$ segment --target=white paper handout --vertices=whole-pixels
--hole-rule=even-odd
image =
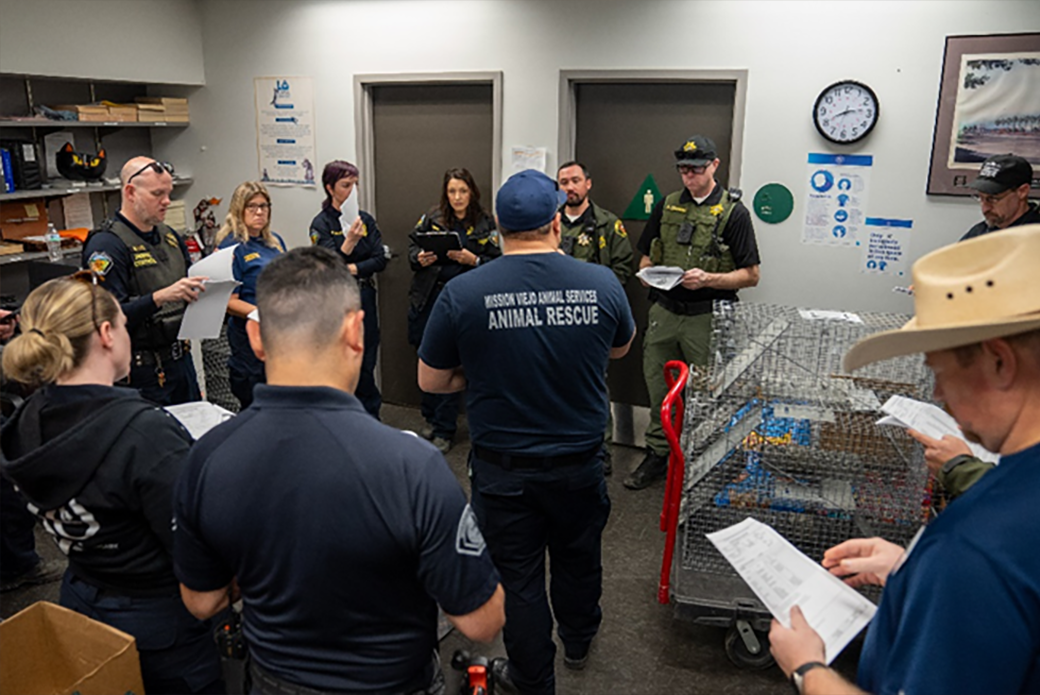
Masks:
[[[790,627],[789,610],[798,604],[810,626],[819,634],[825,645],[826,663],[830,663],[870,621],[877,609],[874,604],[805,555],[772,528],[749,517],[739,523],[706,536],[737,571],[775,618],[786,627]]]
[[[198,440],[211,429],[224,422],[234,417],[234,413],[218,405],[204,401],[199,401],[164,407],[165,410],[175,417],[188,431],[194,439]]]
[[[348,231],[355,220],[359,217],[358,188],[356,183],[350,194],[341,206],[340,217],[341,228],[344,234]]]
[[[963,433],[954,418],[938,407],[932,404],[901,396],[892,396],[883,405],[881,409],[887,415],[876,422],[880,425],[895,425],[913,429],[931,438],[939,439],[948,434],[964,440]],[[1001,457],[978,444],[966,442],[974,455],[981,460],[997,463]]]
[[[210,339],[219,337],[220,331],[231,295],[240,283],[234,279],[232,266],[236,245],[219,250],[189,267],[188,275],[192,277],[203,276],[208,278],[205,284],[205,291],[198,293],[198,299],[188,305],[183,318],[178,339]]]
[[[640,270],[636,275],[650,286],[662,290],[667,291],[673,289],[681,283],[685,271],[681,268],[672,266],[650,266]]]

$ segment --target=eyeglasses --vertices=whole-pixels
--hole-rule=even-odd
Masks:
[[[91,294],[91,306],[92,320],[95,330],[99,330],[100,326],[98,321],[96,304],[97,300],[97,293],[95,289],[98,285],[99,279],[99,275],[90,269],[84,269],[76,272],[67,277],[71,281],[80,282],[89,286]]]
[[[174,173],[174,166],[168,162],[164,162],[152,161],[137,171],[127,179],[128,185],[136,177],[150,169],[160,175],[164,173],[168,173],[172,176]]]
[[[696,174],[700,174],[704,173],[707,169],[707,165],[700,166],[686,165],[677,165],[677,168],[681,175]]]
[[[993,205],[1010,195],[1015,189],[1011,188],[997,195],[980,194],[976,194],[972,196],[973,199],[981,204],[986,204]]]
[[[269,203],[262,203],[258,204],[254,204],[246,205],[244,209],[250,212],[255,213],[266,212],[272,209],[272,205]]]

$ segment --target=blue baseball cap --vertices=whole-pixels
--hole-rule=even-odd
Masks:
[[[559,208],[566,200],[566,193],[559,190],[558,183],[540,171],[529,169],[513,175],[502,185],[497,193],[495,206],[499,227],[511,232],[519,232],[535,230],[547,224],[553,220]]]

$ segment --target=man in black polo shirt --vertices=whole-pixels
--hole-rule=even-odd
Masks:
[[[115,295],[127,318],[127,328],[131,335],[132,359],[129,383],[146,398],[161,405],[171,405],[202,399],[188,343],[177,339],[186,304],[195,300],[204,287],[204,277],[186,277],[191,261],[183,241],[175,231],[163,224],[173,188],[172,166],[147,157],[134,157],[121,169],[122,199],[120,211],[89,234],[82,253],[82,265],[103,278],[103,286]]]
[[[428,393],[465,392],[472,447],[470,466],[473,505],[506,590],[507,625],[503,637],[510,661],[506,674],[525,695],[552,695],[555,691],[553,623],[555,617],[568,668],[583,669],[601,621],[600,599],[602,586],[601,535],[611,510],[602,465],[602,443],[607,414],[606,370],[609,359],[624,357],[634,338],[635,326],[625,293],[610,270],[597,264],[583,263],[558,252],[561,234],[558,208],[562,203],[556,182],[540,172],[529,170],[513,175],[496,194],[496,210],[503,255],[494,262],[474,269],[448,282],[433,307],[419,351],[419,386]],[[546,597],[546,551],[551,561],[550,597]]]
[[[643,344],[643,372],[650,399],[650,421],[646,431],[646,455],[642,463],[623,483],[628,489],[643,489],[666,475],[668,462],[668,445],[661,425],[660,408],[667,391],[663,368],[668,361],[679,360],[698,366],[707,366],[714,300],[737,300],[737,290],[757,285],[759,278],[759,255],[750,213],[740,201],[740,190],[722,188],[714,178],[720,162],[715,143],[705,135],[694,135],[675,152],[677,168],[683,181],[683,189],[668,195],[656,205],[639,241],[640,269],[656,265],[681,268],[685,272],[680,285],[668,291],[652,289],[648,325]]]
[[[256,386],[254,402],[247,411],[207,434],[194,446],[175,495],[175,566],[186,605],[195,616],[212,616],[229,604],[229,594],[237,587],[244,602],[244,632],[252,659],[253,693],[300,692],[299,688],[338,693],[439,693],[445,687],[435,653],[438,603],[463,635],[483,642],[492,639],[504,623],[503,593],[472,510],[441,454],[428,442],[389,427],[370,417],[354,394],[364,356],[363,313],[357,284],[341,260],[323,247],[296,248],[271,262],[258,279],[257,303],[261,321],[247,324],[253,348],[265,362],[268,384]]]

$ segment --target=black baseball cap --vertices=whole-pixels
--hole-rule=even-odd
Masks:
[[[675,152],[676,165],[705,166],[718,158],[716,145],[709,137],[701,135],[693,135]]]
[[[989,195],[998,194],[1025,184],[1031,184],[1033,179],[1033,170],[1029,162],[1024,158],[1011,154],[992,156],[984,161],[978,176],[968,187]]]

